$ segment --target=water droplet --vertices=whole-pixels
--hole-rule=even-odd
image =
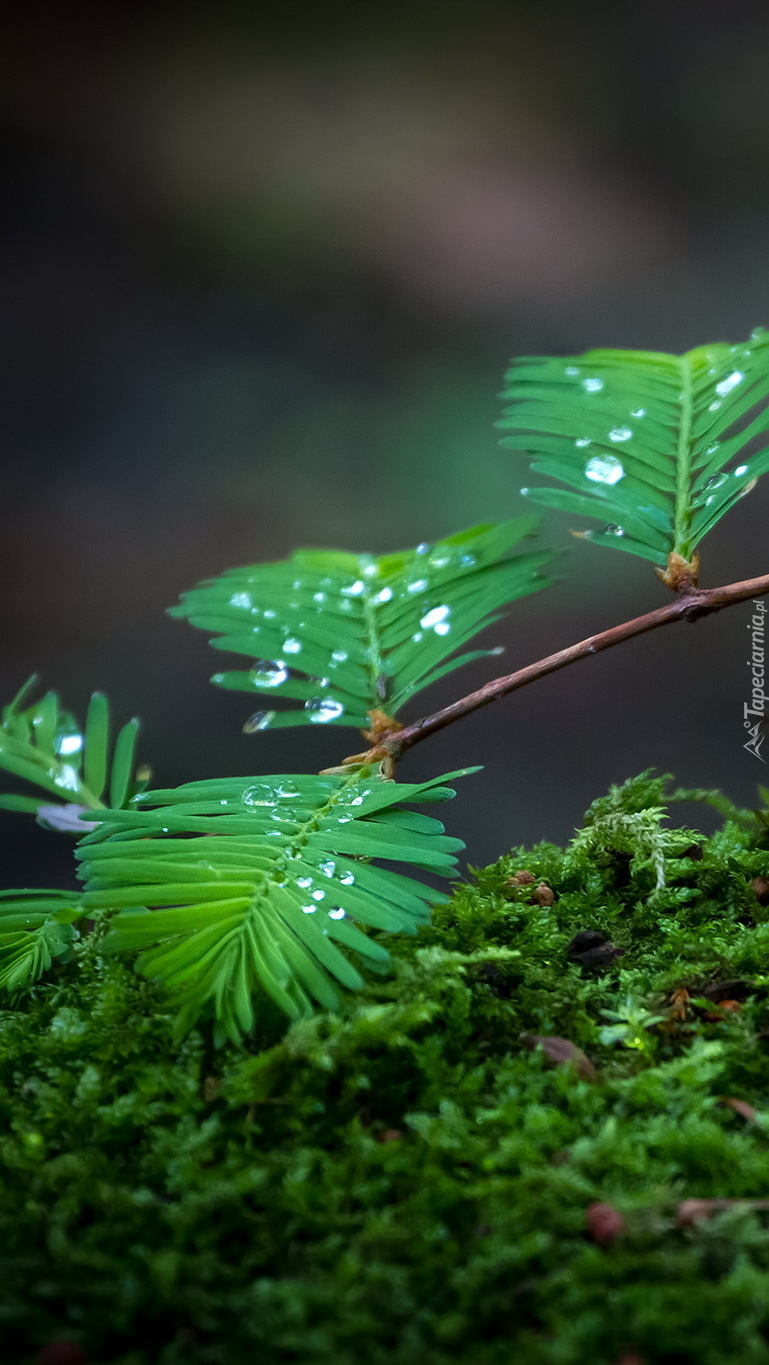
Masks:
[[[303,913],[307,914],[311,914],[316,912],[318,906],[312,905],[303,905],[301,908]]]
[[[300,790],[294,783],[286,782],[278,785],[275,791],[275,796],[280,799],[293,798],[300,795]]]
[[[249,673],[249,678],[255,687],[277,687],[287,680],[289,673],[285,665],[280,662],[259,660]]]
[[[348,612],[352,611],[352,605],[351,601],[346,598],[339,603],[339,609]]]
[[[345,911],[340,908],[328,910],[328,917],[335,920],[339,920],[345,917]]]
[[[334,859],[328,859],[319,863],[318,867],[320,872],[327,877],[332,877],[334,873],[336,865]]]
[[[331,659],[336,663],[345,662],[348,658],[348,654],[346,650],[340,649],[332,651]]]
[[[283,653],[296,654],[301,652],[302,646],[300,641],[292,637],[288,637],[284,642],[282,648]]]
[[[350,803],[351,806],[358,806],[362,805],[364,801],[364,797],[362,795],[358,795],[351,800]]]
[[[708,411],[713,412],[718,410],[722,405],[721,399],[717,399],[710,403],[708,407]]]
[[[646,408],[641,407],[631,411],[631,416],[635,418],[641,418],[645,417],[646,413]]]
[[[584,437],[575,440],[575,446],[579,448],[584,448],[590,446],[592,443],[590,438]]]
[[[62,764],[58,770],[54,769],[50,771],[48,775],[53,778],[56,786],[65,790],[77,791],[79,786],[78,776],[75,768],[67,764]]]
[[[348,871],[341,875],[339,879],[341,884],[346,885],[351,885],[355,883],[355,877],[353,873]]]
[[[476,556],[470,553],[461,554],[460,561],[460,565],[464,567],[472,567],[476,565],[477,561]]]
[[[429,560],[430,565],[435,568],[442,568],[450,564],[451,556],[443,550],[430,555]]]
[[[308,889],[312,884],[312,879],[309,877],[298,877],[296,883],[300,888],[304,889]]]
[[[447,632],[438,630],[438,624],[443,623],[450,613],[450,607],[446,605],[440,605],[427,612],[420,620],[420,626],[424,629],[434,628],[437,632],[443,634]]]
[[[72,755],[81,751],[83,747],[84,741],[83,735],[77,732],[70,732],[58,735],[55,742],[55,751],[58,755],[65,756]]]
[[[234,607],[249,608],[253,606],[252,597],[247,593],[241,592],[233,595],[229,600],[229,604]]]
[[[723,398],[737,386],[745,377],[743,372],[735,370],[715,386],[715,391],[719,396]]]
[[[600,392],[604,387],[604,382],[601,378],[594,377],[583,379],[582,383],[582,387],[587,393]]]
[[[376,601],[383,603],[390,601],[393,596],[392,588],[384,587],[377,595]]]
[[[766,334],[766,329],[760,326],[753,329],[750,334],[750,341],[758,341],[763,339]]]
[[[720,447],[720,443],[721,442],[717,441],[708,446],[705,453],[708,455],[711,455],[716,453]]]
[[[378,576],[380,571],[379,566],[375,560],[367,556],[359,556],[359,562],[363,575],[367,578]]]
[[[749,471],[749,466],[746,464],[744,464],[739,466],[734,469],[733,473],[735,478],[744,477]]]
[[[311,893],[312,898],[316,901],[320,901],[324,899],[326,894],[324,890],[318,889]]]
[[[604,526],[599,534],[621,537],[626,533],[620,525],[614,523],[609,523]]]
[[[626,426],[619,426],[612,429],[609,433],[609,439],[615,442],[623,442],[629,440],[633,434],[632,429]]]
[[[251,716],[243,725],[243,733],[253,733],[264,730],[269,727],[276,715],[276,711],[258,711]]]
[[[605,484],[610,486],[615,484],[624,477],[625,471],[621,462],[612,456],[597,456],[590,459],[585,466],[585,477],[591,481]]]
[[[417,545],[415,552],[416,554],[421,556],[427,554],[431,548],[429,544],[424,542]]]
[[[352,585],[341,589],[342,594],[350,597],[359,596],[365,591],[365,585],[362,579],[360,579],[355,581]]]
[[[314,697],[306,702],[304,708],[308,714],[311,723],[327,723],[341,716],[344,711],[344,706],[333,698],[327,697]]]
[[[423,637],[423,633],[421,631],[417,631],[411,636],[412,642],[417,643],[421,641]]]
[[[269,619],[273,619],[276,615],[276,611],[268,608],[264,610],[264,617]]]
[[[322,591],[318,591],[313,594],[313,600],[319,603],[321,603],[327,600],[327,594]]]
[[[564,372],[565,374],[571,377],[579,376],[580,371],[579,367],[574,366],[566,366]]]
[[[241,796],[242,803],[250,807],[267,806],[272,806],[272,801],[269,795],[267,795],[268,789],[262,786],[256,786],[245,789],[242,793]],[[222,804],[228,804],[225,800]]]
[[[420,578],[414,580],[407,584],[407,592],[414,594],[423,592],[428,587],[428,579]]]
[[[727,475],[724,473],[720,473],[713,476],[707,480],[705,487],[709,489],[716,489],[724,485],[727,479]]]

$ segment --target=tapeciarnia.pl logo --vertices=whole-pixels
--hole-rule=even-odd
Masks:
[[[765,671],[765,622],[766,606],[762,599],[752,601],[755,611],[747,627],[751,634],[751,656],[748,662],[751,672],[751,700],[743,704],[743,724],[749,735],[748,741],[742,746],[749,752],[762,761],[766,762],[760,751],[765,736],[761,727],[766,714]]]

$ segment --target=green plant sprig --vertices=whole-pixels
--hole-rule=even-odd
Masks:
[[[254,1027],[260,994],[293,1019],[316,1007],[335,1008],[339,984],[353,990],[362,983],[361,966],[375,967],[388,957],[379,933],[414,932],[440,894],[382,861],[450,877],[462,842],[446,835],[440,822],[403,806],[453,795],[441,777],[417,785],[394,782],[395,763],[409,747],[484,705],[587,656],[677,620],[692,620],[769,592],[769,574],[723,587],[699,589],[699,544],[711,528],[769,467],[769,448],[746,454],[746,446],[769,427],[769,374],[769,337],[758,331],[743,346],[710,346],[676,357],[644,352],[593,351],[580,358],[518,361],[508,377],[506,427],[535,460],[533,468],[569,486],[528,490],[544,505],[618,520],[579,536],[651,559],[676,600],[497,679],[431,715],[405,724],[400,712],[421,690],[489,649],[458,653],[510,603],[549,585],[550,552],[520,547],[539,527],[531,516],[477,526],[434,543],[382,556],[302,549],[282,563],[235,569],[195,587],[171,613],[215,634],[214,647],[246,656],[250,667],[214,675],[216,685],[301,704],[257,713],[243,727],[247,731],[317,724],[360,728],[370,747],[322,773],[215,779],[147,793],[147,772],[133,769],[137,721],[121,728],[110,759],[108,702],[95,692],[82,732],[52,692],[28,707],[28,684],[5,710],[0,723],[0,768],[61,799],[54,807],[18,794],[0,798],[0,805],[82,835],[77,852],[84,892],[0,892],[0,989],[16,994],[74,951],[78,924],[91,917],[105,922],[107,951],[139,951],[138,969],[166,985],[177,1005],[179,1034],[210,1013],[218,1037],[238,1041]]]

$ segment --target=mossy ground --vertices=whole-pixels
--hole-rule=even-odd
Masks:
[[[662,831],[661,785],[642,778],[595,805],[574,848],[517,850],[463,884],[417,939],[392,941],[393,965],[334,1016],[322,1015],[289,1028],[268,1014],[246,1052],[213,1048],[205,1029],[176,1045],[164,997],[120,960],[102,957],[97,934],[24,1005],[1,1015],[0,1323],[14,1350],[3,1359],[105,1365],[239,1365],[246,1361],[293,1365],[493,1365],[602,1362],[769,1363],[769,1213],[746,1201],[694,1220],[679,1206],[689,1199],[755,1200],[769,1197],[769,913],[760,879],[769,875],[769,842],[761,823],[730,822],[712,838]],[[579,1047],[589,1060],[558,1061],[558,1045],[533,1043],[554,1035]]]

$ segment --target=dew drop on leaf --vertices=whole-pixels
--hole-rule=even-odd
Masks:
[[[303,707],[308,714],[311,723],[327,723],[341,716],[344,711],[344,705],[330,697],[316,697],[308,700]]]
[[[279,661],[272,661],[258,660],[249,673],[249,678],[255,687],[276,687],[285,682],[289,675],[287,667]]]
[[[336,865],[334,859],[328,859],[319,863],[318,866],[320,872],[327,877],[332,877],[334,873]]]
[[[283,653],[294,654],[301,652],[302,646],[301,642],[295,638],[289,636],[284,642],[282,647]]]
[[[355,881],[355,875],[351,872],[347,871],[341,875],[339,879],[341,884],[346,885],[352,885]]]
[[[341,919],[345,917],[345,911],[341,908],[336,908],[328,911],[328,917],[332,919],[337,920]]]
[[[609,439],[615,442],[623,442],[629,440],[633,434],[632,429],[624,425],[613,428],[609,433]]]
[[[422,577],[417,579],[413,580],[407,584],[407,591],[412,594],[416,594],[425,591],[428,585],[428,581]]]
[[[736,387],[745,377],[743,372],[736,370],[715,385],[715,391],[720,397],[724,397]]]
[[[450,614],[450,608],[446,605],[440,605],[427,612],[420,620],[420,627],[424,629],[433,629],[442,634],[447,632],[439,630],[439,626],[443,623]]]
[[[82,750],[84,741],[83,735],[78,732],[75,731],[71,732],[63,732],[57,735],[54,747],[56,753],[61,756],[69,756],[77,753]]]
[[[595,377],[590,377],[582,380],[582,387],[587,393],[600,392],[604,387],[604,382],[602,379]]]
[[[348,658],[348,654],[346,650],[342,649],[337,649],[332,652],[331,658],[334,663],[340,663],[345,662]]]
[[[253,733],[264,730],[269,727],[276,715],[276,711],[258,711],[251,716],[243,725],[243,733]]]
[[[585,477],[594,482],[612,486],[624,477],[625,471],[620,461],[613,456],[594,456],[585,465]]]

